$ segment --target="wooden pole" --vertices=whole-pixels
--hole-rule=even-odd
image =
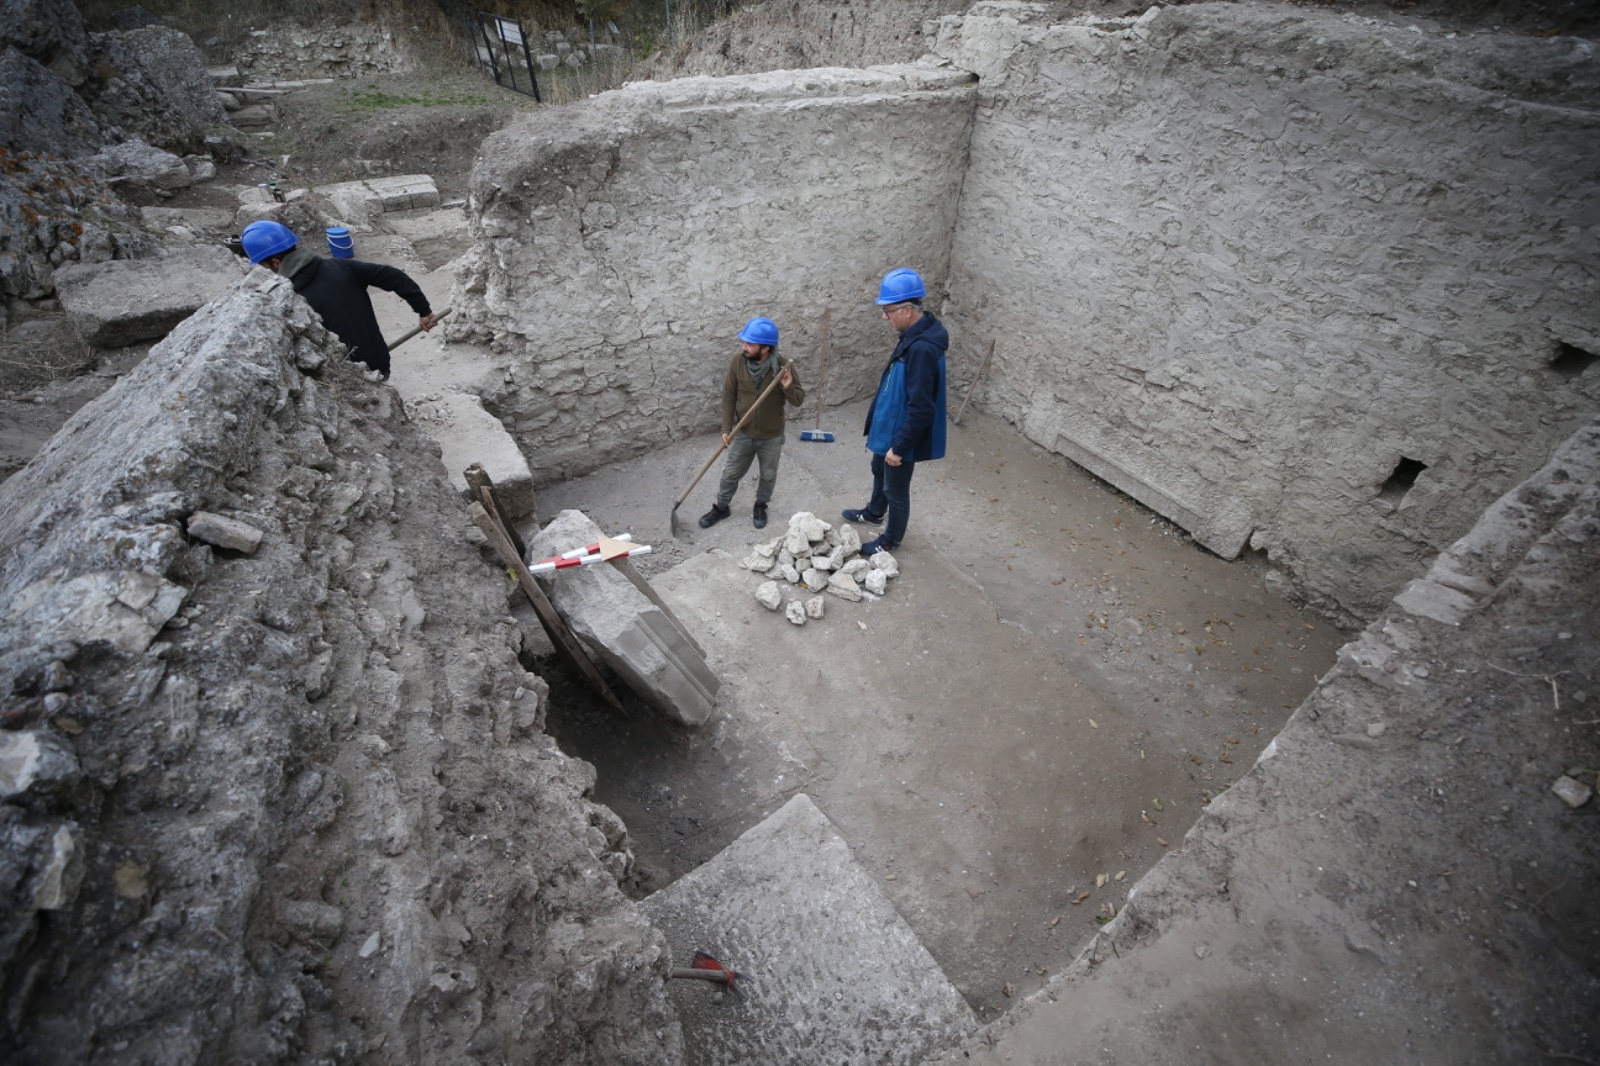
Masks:
[[[616,712],[627,718],[628,712],[608,685],[526,566],[501,524],[497,513],[492,514],[479,502],[470,505],[473,522],[482,531],[503,561],[514,572],[519,586],[534,609],[551,641],[568,665],[581,675],[595,692]]]
[[[994,352],[996,340],[991,338],[991,344],[987,353],[972,381],[960,408],[954,420],[954,424],[959,426],[965,411],[975,389],[977,383]]]

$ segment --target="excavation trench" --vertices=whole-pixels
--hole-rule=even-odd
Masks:
[[[700,729],[677,728],[637,701],[631,719],[620,719],[546,658],[539,671],[554,680],[548,727],[564,750],[598,767],[595,796],[627,821],[639,861],[637,892],[659,890],[708,860],[798,792],[812,797],[981,1018],[994,1018],[1066,965],[1103,920],[1122,907],[1134,882],[1183,836],[1207,801],[1243,774],[1334,658],[1341,631],[1266,590],[1254,561],[1220,561],[1170,524],[1059,456],[1046,454],[994,419],[970,415],[952,433],[949,458],[918,470],[911,535],[898,555],[902,572],[876,604],[827,599],[827,615],[800,628],[758,604],[753,594],[762,578],[736,566],[751,545],[775,534],[749,525],[750,485],[734,499],[735,516],[708,531],[692,527],[713,491],[699,488],[681,509],[693,533],[666,539],[667,486],[685,484],[716,445],[709,435],[542,490],[540,517],[577,507],[613,533],[627,530],[662,547],[644,561],[654,583],[700,640],[723,683],[715,717]],[[801,442],[792,424],[772,513],[780,520],[804,509],[835,520],[866,488],[866,454],[848,430],[833,444]],[[827,412],[830,426],[858,427],[862,411],[858,403]]]

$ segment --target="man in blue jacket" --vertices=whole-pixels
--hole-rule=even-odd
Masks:
[[[325,259],[299,246],[295,234],[279,222],[264,220],[251,223],[241,234],[241,244],[251,263],[264,266],[284,277],[321,317],[325,326],[351,349],[349,358],[379,372],[385,380],[391,376],[390,350],[381,332],[367,290],[370,285],[395,293],[407,302],[419,317],[419,328],[429,332],[436,322],[427,298],[415,280],[395,267],[349,259]]]
[[[841,512],[850,523],[887,524],[882,534],[862,546],[861,555],[870,556],[900,547],[909,521],[909,490],[916,463],[939,459],[945,456],[948,333],[935,316],[921,308],[927,292],[922,277],[911,269],[896,269],[883,277],[877,302],[883,318],[899,333],[899,340],[881,378],[879,389],[867,415],[864,430],[872,457],[872,496],[864,509]]]

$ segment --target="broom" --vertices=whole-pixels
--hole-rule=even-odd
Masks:
[[[821,352],[817,388],[817,414],[816,418],[817,428],[802,431],[800,437],[801,441],[830,443],[835,441],[834,434],[820,429],[823,411],[823,390],[825,375],[831,308],[825,308],[822,335]]]

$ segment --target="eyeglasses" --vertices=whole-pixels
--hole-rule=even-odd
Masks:
[[[881,317],[885,319],[890,319],[893,314],[904,309],[907,305],[904,304],[894,305],[895,306],[886,307],[881,310]]]

